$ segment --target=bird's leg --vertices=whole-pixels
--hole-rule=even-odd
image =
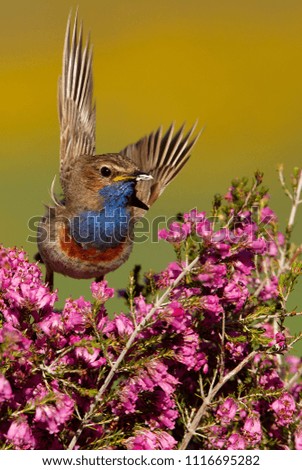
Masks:
[[[104,280],[104,275],[100,276],[95,278],[95,282],[100,282]]]
[[[54,279],[54,274],[52,270],[46,266],[46,268],[45,283],[49,285],[48,286],[51,291],[53,291]],[[36,261],[40,263],[45,264],[39,252],[35,254],[34,258]]]
[[[46,270],[45,283],[48,284],[49,289],[52,291],[53,291],[54,281],[54,274],[52,270],[50,268],[46,267]]]
[[[40,263],[44,264],[44,262],[39,252],[37,252],[34,256],[34,260]]]

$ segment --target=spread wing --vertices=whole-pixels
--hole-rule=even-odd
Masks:
[[[78,32],[78,22],[76,13],[72,34],[70,28],[70,15],[68,20],[65,38],[63,57],[63,66],[62,75],[59,80],[58,95],[58,101],[60,128],[60,178],[63,191],[65,192],[68,184],[69,176],[75,161],[80,155],[87,154],[93,155],[95,151],[95,105],[93,101],[92,55],[92,48],[88,38],[83,49],[82,28],[82,24]]]
[[[119,153],[129,158],[136,164],[139,169],[152,175],[154,180],[144,181],[137,182],[137,197],[150,207],[162,193],[167,186],[176,176],[183,167],[190,157],[190,153],[198,139],[201,132],[192,138],[194,132],[197,124],[197,121],[192,128],[184,135],[184,125],[174,133],[174,122],[169,128],[166,133],[162,136],[162,127],[149,135],[144,137],[137,142],[126,147]],[[134,208],[134,216],[139,218],[144,214],[144,210]]]

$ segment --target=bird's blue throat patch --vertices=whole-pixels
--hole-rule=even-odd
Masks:
[[[115,247],[125,240],[128,234],[131,215],[129,205],[128,207],[129,199],[134,195],[135,189],[135,181],[120,181],[120,182],[109,185],[99,191],[100,196],[103,198],[103,208],[100,212],[94,211],[84,211],[70,221],[70,234],[78,243],[95,247],[101,250],[111,247]]]

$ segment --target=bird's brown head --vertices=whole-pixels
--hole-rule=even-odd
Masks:
[[[114,198],[118,199],[122,194],[121,192],[126,191],[129,196],[129,205],[145,209],[149,209],[143,202],[138,200],[136,196],[135,189],[136,183],[141,180],[151,180],[152,176],[142,171],[129,159],[118,154],[105,154],[96,156],[84,155],[77,159],[70,179],[66,193],[66,205],[77,209],[100,210],[103,206],[104,198]]]

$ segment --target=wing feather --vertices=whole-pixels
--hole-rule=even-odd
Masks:
[[[58,104],[60,128],[60,179],[64,193],[68,185],[69,177],[76,159],[84,154],[94,155],[95,151],[95,105],[93,101],[92,53],[89,35],[83,49],[83,30],[82,23],[78,29],[78,18],[76,14],[72,31],[71,30],[71,17],[68,18],[64,44],[62,75],[59,80],[58,93]]]
[[[193,137],[197,124],[197,121],[188,132],[184,135],[184,123],[175,133],[175,125],[173,122],[163,136],[161,126],[155,131],[139,140],[138,142],[129,145],[122,150],[120,154],[129,158],[143,171],[149,173],[153,176],[153,180],[149,181],[141,181],[137,183],[137,197],[150,207],[162,193],[167,186],[177,175],[189,159],[190,154],[202,131]],[[134,216],[138,218],[144,214],[144,210],[135,208],[134,211]]]

